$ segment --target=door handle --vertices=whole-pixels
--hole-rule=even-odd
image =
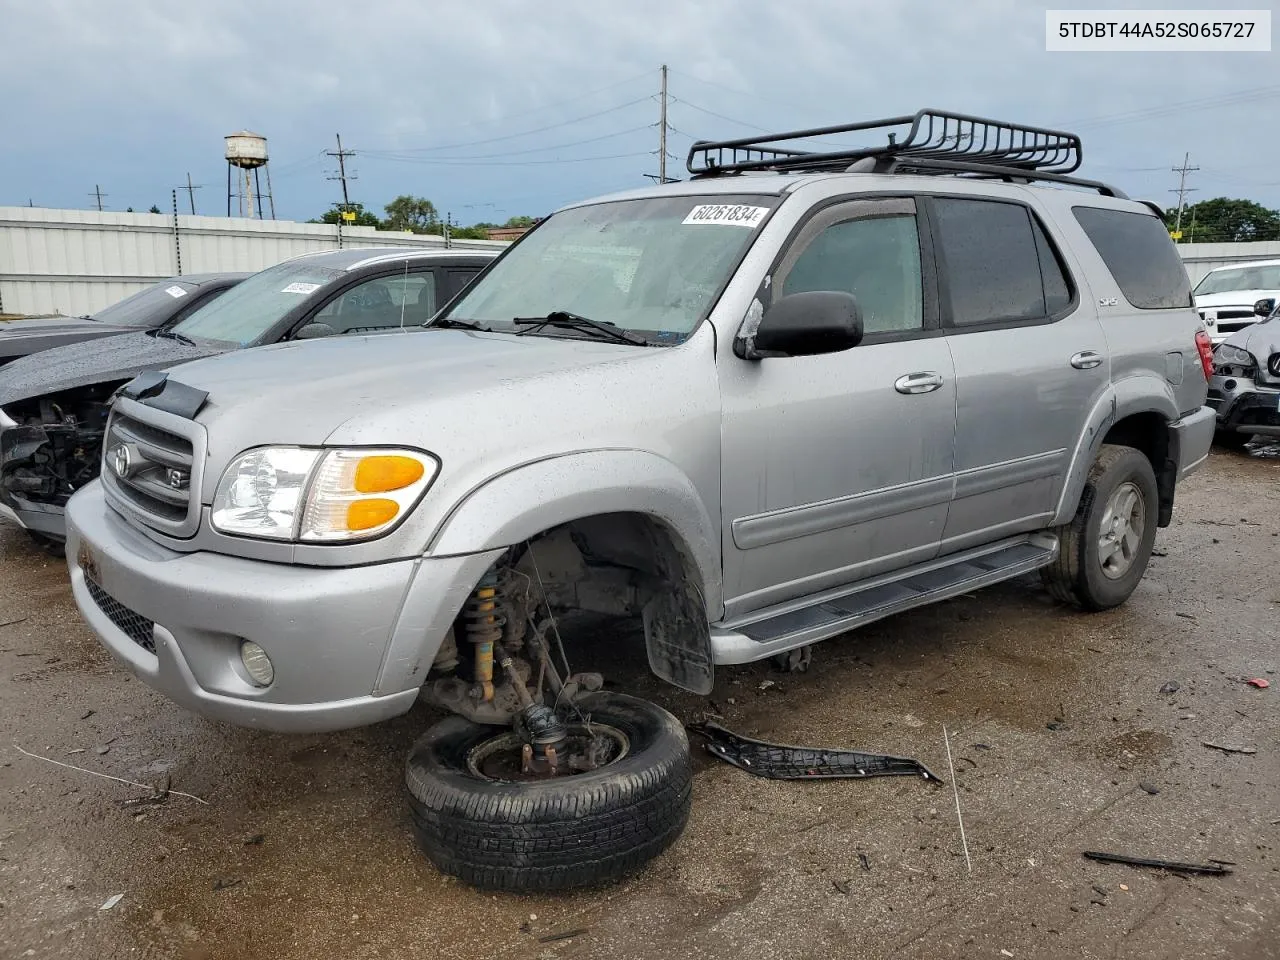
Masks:
[[[933,372],[920,372],[901,376],[894,383],[895,390],[900,393],[910,395],[927,393],[939,389],[943,384],[943,379],[940,374]]]
[[[1099,354],[1093,351],[1083,351],[1075,354],[1070,358],[1070,362],[1071,366],[1077,369],[1090,369],[1098,366],[1102,363],[1104,358]]]

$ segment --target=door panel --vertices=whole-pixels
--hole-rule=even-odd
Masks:
[[[1028,208],[1017,203],[947,198],[933,201],[934,225],[942,290],[942,313],[955,366],[957,398],[955,453],[955,492],[941,546],[944,553],[1045,525],[1054,513],[1073,451],[1090,411],[1109,383],[1108,347],[1094,310],[1082,306],[1064,261]]]
[[[951,496],[955,392],[954,368],[945,338],[933,335],[932,278],[922,258],[913,200],[899,198],[847,203],[822,211],[799,231],[774,272],[772,288],[782,295],[813,290],[843,290],[858,296],[868,334],[854,349],[827,355],[729,362],[721,371],[723,426],[723,492],[726,613],[728,617],[935,556]],[[894,387],[902,377],[912,377],[912,391]]]

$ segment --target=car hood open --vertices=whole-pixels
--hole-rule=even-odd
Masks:
[[[158,338],[145,333],[131,333],[58,347],[17,359],[0,368],[0,405],[33,397],[99,383],[128,380],[143,371],[161,369],[185,362],[225,352],[226,346],[207,343],[191,345],[169,338]]]

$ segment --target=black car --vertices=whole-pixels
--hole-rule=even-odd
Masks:
[[[175,324],[147,331],[47,350],[0,367],[0,514],[20,524],[42,545],[58,553],[64,537],[63,508],[72,493],[98,476],[103,434],[112,397],[117,388],[142,373],[225,352],[286,341],[336,335],[379,333],[422,324],[487,266],[497,254],[484,251],[431,251],[408,248],[365,248],[311,254],[291,259],[249,277],[215,301],[205,304]]]
[[[0,367],[22,357],[49,349],[89,340],[152,329],[179,321],[252,274],[241,272],[196,274],[167,278],[93,314],[79,317],[17,317],[0,320]]]

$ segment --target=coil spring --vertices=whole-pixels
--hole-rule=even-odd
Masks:
[[[499,611],[496,573],[490,569],[481,579],[465,604],[462,613],[467,641],[474,645],[474,672],[482,700],[491,701],[494,695],[493,676],[493,652],[495,642],[501,639],[505,618]]]

